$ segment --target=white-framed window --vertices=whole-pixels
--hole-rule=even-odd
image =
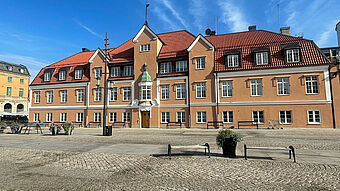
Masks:
[[[127,101],[131,99],[131,87],[124,87],[123,90],[123,101]]]
[[[206,82],[199,82],[197,83],[196,84],[196,98],[206,98]]]
[[[59,80],[66,80],[66,71],[64,70],[60,70],[59,73]]]
[[[282,78],[277,78],[277,87],[278,95],[289,95],[290,93],[289,83],[289,79],[288,77],[284,77]]]
[[[185,84],[176,84],[176,99],[185,99],[186,95],[186,89]]]
[[[7,87],[6,95],[7,97],[11,97],[12,95],[12,87]],[[40,96],[39,98],[39,103],[40,101]],[[40,94],[39,93],[39,95],[40,95]]]
[[[321,114],[320,110],[310,110],[306,111],[308,112],[308,124],[321,124]]]
[[[81,79],[82,79],[83,74],[83,70],[81,69],[76,69],[75,72],[75,78],[76,80]]]
[[[150,44],[142,44],[140,47],[140,52],[146,52],[150,51]]]
[[[46,82],[51,81],[51,72],[45,72],[44,75],[44,81]]]
[[[114,88],[110,88],[110,101],[117,101],[117,87],[112,87]]]
[[[34,103],[40,103],[40,99],[41,95],[40,96],[40,91],[35,91],[34,94]]]
[[[24,84],[24,79],[20,79],[20,84]]]
[[[186,112],[177,112],[177,122],[185,123],[186,121]]]
[[[169,98],[169,88],[170,90],[169,86],[170,88],[169,84],[165,84],[167,85],[161,85],[161,100],[168,100]]]
[[[240,63],[239,65],[239,54],[235,54],[231,55],[227,55],[227,66],[230,67],[239,67]]]
[[[286,50],[286,57],[287,63],[300,62],[299,49],[288,49],[290,50]]]
[[[161,112],[161,123],[166,123],[170,122],[170,112]]]
[[[306,93],[309,94],[317,94],[319,93],[319,89],[318,84],[319,84],[318,80],[318,76],[307,76],[305,77],[306,83]]]
[[[84,102],[85,94],[85,90],[83,89],[79,89],[75,91],[77,91],[77,102]]]
[[[8,82],[12,82],[12,77],[8,77]]]
[[[97,67],[96,69],[95,67],[95,77],[96,79],[100,79],[102,75],[102,68],[101,67]]]
[[[20,73],[24,73],[24,69],[20,68],[19,71]]]
[[[161,74],[172,73],[172,63],[170,62],[162,62],[164,63],[160,63],[160,72]]]
[[[101,113],[99,112],[94,112],[94,122],[101,122]]]
[[[223,111],[223,123],[233,123],[233,111]]]
[[[124,66],[124,76],[133,76],[134,71],[133,70],[133,66]]]
[[[119,67],[112,67],[111,70],[111,76],[113,77],[117,77],[121,76],[121,68]]]
[[[263,95],[262,90],[262,79],[252,79],[251,81],[250,79],[251,91],[251,96],[261,96]]]
[[[13,69],[13,67],[11,66],[7,66],[7,69],[10,71],[14,70]]]
[[[291,124],[292,122],[292,111],[280,111],[279,114],[280,120],[280,124]]]
[[[124,112],[123,115],[123,122],[130,123],[131,119],[131,113],[129,112]]]
[[[101,101],[102,97],[102,88],[96,88],[95,91],[94,101]]]
[[[269,60],[268,57],[268,52],[257,52],[256,54],[255,52],[256,65],[266,65],[270,62],[267,61]]]
[[[150,100],[151,98],[151,86],[149,85],[142,85],[140,88],[140,99],[143,100]]]
[[[24,88],[19,88],[19,98],[23,98],[24,94]]]
[[[47,91],[47,103],[53,103],[53,96],[54,98],[53,94],[53,90],[49,90],[51,91]]]
[[[188,70],[187,65],[187,61],[176,61],[176,72],[186,72]]]
[[[40,122],[40,114],[38,113],[34,113],[34,121],[36,122]]]
[[[66,122],[67,120],[67,113],[60,113],[60,122]]]
[[[205,57],[198,57],[200,58],[195,58],[196,64],[196,69],[205,69],[206,62],[205,61]]]
[[[206,123],[206,112],[200,111],[201,112],[197,112],[196,115],[196,122],[199,123]]]
[[[253,119],[254,123],[263,124],[264,124],[264,111],[254,111],[252,112],[253,114]]]
[[[62,90],[60,91],[61,97],[61,103],[66,103],[67,101],[67,90]]]
[[[116,112],[110,112],[109,115],[109,122],[112,123],[116,122],[117,116]]]
[[[53,114],[51,113],[47,113],[46,116],[46,122],[52,122],[53,119],[52,118]]]
[[[233,95],[233,87],[231,79],[230,81],[223,81],[222,84],[222,97],[232,97]]]
[[[84,114],[82,112],[78,112],[80,113],[77,113],[76,118],[76,122],[83,122],[83,120]]]

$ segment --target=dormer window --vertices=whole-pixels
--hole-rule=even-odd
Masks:
[[[13,67],[11,66],[7,66],[7,69],[10,71],[14,70],[13,69]]]
[[[20,68],[19,71],[20,73],[24,73],[24,69]]]
[[[300,61],[300,52],[298,48],[294,49],[290,49],[286,50],[286,59],[287,63],[301,62]]]
[[[124,76],[133,76],[133,66],[124,66]]]
[[[187,61],[176,61],[176,72],[186,72],[188,69],[187,65]]]
[[[144,44],[140,46],[140,52],[146,52],[150,51],[150,44]]]
[[[239,67],[239,56],[238,54],[234,54],[232,55],[227,55],[227,66],[230,67]]]
[[[170,62],[162,62],[164,63],[160,63],[160,73],[163,74],[172,73],[172,63]]]
[[[60,70],[59,73],[59,79],[60,81],[65,80],[66,80],[66,71],[64,70]]]
[[[100,67],[96,68],[95,69],[95,77],[96,79],[100,79],[102,74],[102,68]]]
[[[51,73],[52,72],[48,71],[44,73],[44,81],[46,82],[51,81]]]
[[[112,67],[111,70],[111,76],[114,77],[118,77],[122,74],[121,73],[120,67]]]
[[[256,54],[255,52],[256,65],[268,65],[269,61],[268,63],[268,52],[257,52]]]
[[[83,74],[83,70],[81,69],[76,69],[75,72],[75,79],[77,80],[82,79]]]

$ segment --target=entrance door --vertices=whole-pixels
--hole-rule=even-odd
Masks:
[[[150,112],[148,111],[143,111],[141,112],[142,120],[142,128],[149,128],[150,122]]]

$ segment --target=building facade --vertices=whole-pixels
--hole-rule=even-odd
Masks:
[[[28,116],[28,88],[29,84],[30,76],[29,72],[25,66],[13,64],[2,61],[0,61],[0,83],[1,81],[0,90],[0,116],[2,120],[6,120],[6,118],[20,117],[27,118]]]
[[[283,127],[304,127],[333,128],[335,123],[331,84],[330,81],[329,62],[312,41],[287,35],[261,30],[255,30],[244,32],[211,36],[193,35],[186,30],[159,34],[155,33],[145,24],[136,36],[116,48],[106,50],[108,54],[108,93],[107,126],[116,122],[125,122],[131,127],[165,127],[168,122],[180,121],[187,127],[205,127],[208,121],[222,121],[228,126],[237,126],[239,121],[253,121],[261,127],[268,127],[269,121],[278,120]],[[73,122],[88,126],[101,124],[102,118],[104,86],[105,54],[103,50],[98,49],[94,51],[84,51],[42,69],[30,85],[32,105],[30,109],[30,121],[41,120],[45,122]]]

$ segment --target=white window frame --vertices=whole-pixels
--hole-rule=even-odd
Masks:
[[[24,84],[24,79],[20,79],[20,84]]]
[[[24,96],[24,88],[19,88],[19,93],[18,91],[19,98],[23,98]]]
[[[124,69],[124,76],[133,76],[133,71],[134,73],[133,68],[133,66],[129,65],[130,66],[124,66],[123,71]]]
[[[146,52],[150,51],[150,44],[144,44],[140,45],[140,52]]]
[[[262,79],[252,79],[251,78],[250,83],[251,96],[261,96],[263,95],[262,84]]]
[[[164,84],[166,85],[161,85],[161,100],[169,100],[170,89],[170,85],[168,84]]]
[[[47,82],[51,81],[51,74],[52,76],[51,72],[45,72],[44,75],[44,81]]]
[[[296,49],[290,49],[286,50],[286,59],[287,63],[291,63],[300,62],[300,51],[297,47]]]
[[[202,124],[207,122],[207,118],[206,113],[205,111],[199,111],[197,112],[196,113],[196,123],[198,123]]]
[[[187,61],[185,60],[183,61],[176,61],[176,66],[175,68],[176,72],[187,72],[188,70]]]
[[[111,70],[111,77],[120,77],[121,75],[121,67],[117,66],[116,67],[112,67]]]
[[[113,123],[116,122],[117,118],[117,113],[115,112],[110,112],[109,115],[109,123]]]
[[[47,98],[46,102],[49,103],[53,103],[54,95],[52,94],[54,94],[53,90],[49,90],[48,92],[47,90]]]
[[[268,65],[269,63],[269,58],[268,54],[269,55],[267,51],[263,51],[265,52],[256,52],[255,55],[255,59],[256,65],[260,65],[258,66],[264,65]]]
[[[118,93],[118,88],[116,87],[112,87],[114,88],[110,88],[110,101],[117,101]]]
[[[229,54],[231,55],[227,55],[227,66],[230,67],[238,67],[240,66],[239,62],[240,58],[239,60],[239,54]]]
[[[322,120],[321,119],[321,111],[319,110],[307,110],[307,116],[308,124],[321,124]],[[319,118],[320,121],[318,123],[316,120],[316,112],[318,112]],[[310,118],[311,119],[309,115],[311,111],[312,113],[312,122],[310,122]]]
[[[61,103],[66,103],[67,101],[67,90],[62,90],[60,91],[61,97],[60,95],[61,99]]]
[[[130,123],[131,121],[131,113],[129,112],[123,112],[122,121],[126,123]]]
[[[206,82],[197,82],[196,85],[196,98],[206,98],[207,93],[206,88]]]
[[[182,84],[176,84],[176,99],[185,99],[186,97],[186,87],[184,83]]]
[[[60,122],[66,122],[67,120],[67,113],[60,113]]]
[[[205,69],[206,65],[206,59],[205,58],[207,57],[197,57],[199,58],[195,58],[196,65],[196,69],[200,69],[198,70],[202,69]]]
[[[34,94],[34,103],[40,103],[41,96],[41,92],[39,91],[35,91]]]
[[[282,124],[292,124],[292,111],[290,110],[286,111],[279,111],[279,123]],[[289,121],[289,117],[288,117],[290,114],[290,123]],[[284,116],[284,118],[281,117]],[[283,115],[280,114],[282,113]]]
[[[75,72],[75,79],[77,80],[82,79],[83,75],[83,70],[81,69],[76,69]]]
[[[66,80],[66,70],[60,70],[58,76],[59,76],[58,79],[59,81],[63,81]]]
[[[95,69],[94,67],[95,73],[95,79],[101,79],[102,73],[102,68],[100,67],[96,67]]]
[[[222,116],[223,120],[223,124],[224,123],[232,124],[234,122],[234,118],[233,111],[223,111]],[[227,117],[225,118],[225,115]],[[228,120],[224,120],[226,119],[227,119]]]
[[[286,95],[290,95],[290,89],[289,78],[287,77],[280,77],[276,79],[277,83],[277,95],[282,96]]]
[[[177,122],[186,123],[186,112],[177,112],[176,116],[176,120]]]
[[[123,101],[129,101],[131,98],[131,87],[123,87]]]
[[[12,89],[13,91],[12,87],[7,87],[6,92],[6,97],[12,97]],[[40,98],[39,101],[40,103]]]
[[[77,95],[77,102],[84,102],[85,98],[85,90],[83,89],[78,89],[77,91],[76,89]]]
[[[52,122],[53,120],[53,113],[46,113],[46,122]]]
[[[12,82],[12,77],[9,76],[8,78],[8,82]]]
[[[79,111],[76,115],[76,122],[83,122],[84,117],[84,113],[80,112]]]
[[[311,95],[319,94],[319,83],[318,76],[305,76],[305,82],[306,90],[306,94]],[[316,79],[313,79],[314,78]]]
[[[170,112],[161,112],[161,122],[162,124],[170,122]]]
[[[36,122],[40,122],[40,114],[38,113],[34,113],[34,121]]]
[[[94,89],[95,91],[94,101],[96,102],[100,102],[102,99],[102,88],[99,87]]]
[[[260,124],[264,124],[265,122],[264,113],[263,109],[262,111],[252,111],[252,117],[253,121],[255,121],[254,125],[255,124],[257,124],[255,123]],[[262,112],[262,117],[263,115],[262,122],[260,116],[260,112]],[[255,113],[253,112],[256,112],[257,118],[257,120],[255,120],[255,116],[254,115]]]
[[[232,97],[233,95],[233,82],[232,80],[228,80],[226,81],[222,81],[222,97]]]
[[[140,100],[144,101],[145,100],[151,100],[151,85],[141,85],[140,88]]]
[[[172,73],[172,62],[163,62],[161,63],[160,64],[160,72],[161,74],[165,74]]]
[[[94,122],[99,123],[97,122],[101,122],[101,112],[94,112]]]

